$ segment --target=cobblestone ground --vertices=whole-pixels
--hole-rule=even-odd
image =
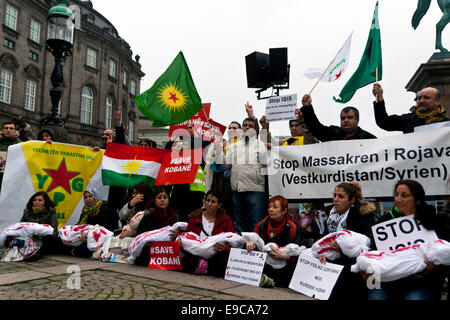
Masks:
[[[76,281],[72,281],[71,274],[50,275],[33,280],[4,285],[0,285],[0,300],[125,300],[207,300],[238,299],[238,297],[220,292],[166,282],[107,270],[96,269],[81,272],[78,290]],[[24,271],[35,271],[50,267],[57,267],[65,264],[61,262],[43,257],[38,262],[0,262],[0,275],[6,275]]]
[[[100,270],[83,272],[80,289],[69,289],[67,285],[68,275],[61,275],[14,284],[7,286],[0,286],[0,299],[4,300],[106,300],[172,300],[185,299],[192,300],[215,299],[216,292],[181,286],[166,283],[159,281],[136,277]]]

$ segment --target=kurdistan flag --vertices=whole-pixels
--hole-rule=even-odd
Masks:
[[[371,83],[378,81],[382,79],[382,62],[381,39],[378,15],[378,3],[377,1],[375,8],[371,27],[367,43],[360,63],[357,69],[341,91],[339,95],[340,98],[332,97],[336,102],[343,103],[350,101],[356,91],[357,90]]]
[[[7,160],[0,197],[0,205],[2,209],[0,216],[0,226],[1,230],[12,224],[20,221],[27,202],[34,193],[40,191],[46,191],[53,202],[58,216],[59,227],[69,224],[76,224],[84,202],[83,197],[84,191],[88,185],[97,188],[103,199],[107,198],[108,189],[101,184],[100,167],[104,151],[96,151],[87,147],[58,143],[49,144],[42,141],[30,141],[14,145],[8,148]]]
[[[153,186],[159,171],[161,164],[166,153],[170,152],[170,150],[155,148],[146,148],[114,143],[108,143],[102,162],[102,180],[104,185],[119,186],[121,187],[132,188],[136,185],[143,182]]]
[[[182,52],[180,51],[169,67],[155,82],[152,87],[135,98],[136,104],[141,112],[151,121],[153,127],[159,127],[179,124],[195,115],[202,107],[201,100],[196,89],[188,67]]]

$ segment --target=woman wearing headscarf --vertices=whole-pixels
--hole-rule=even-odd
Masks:
[[[118,217],[107,204],[103,202],[99,193],[96,188],[87,188],[83,195],[84,197],[84,205],[77,225],[82,225],[86,224],[91,225],[99,225],[111,231],[117,229],[118,223]],[[69,253],[75,256],[91,258],[92,253],[87,246],[87,235],[82,233],[81,238],[82,243],[78,247],[65,246]]]
[[[84,194],[84,203],[78,224],[80,225],[82,224],[99,225],[113,232],[118,226],[118,219],[117,215],[113,213],[111,209],[101,198],[99,193],[96,188],[87,188]]]

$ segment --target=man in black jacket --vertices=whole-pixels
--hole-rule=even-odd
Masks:
[[[372,134],[363,130],[358,126],[359,120],[359,113],[357,109],[353,107],[346,107],[342,110],[340,115],[341,121],[340,127],[336,126],[325,126],[321,124],[316,115],[312,106],[312,100],[310,94],[305,94],[302,99],[302,104],[303,106],[300,110],[303,115],[305,123],[308,129],[316,138],[322,142],[337,140],[371,139],[375,139],[377,137]]]
[[[383,88],[379,83],[375,83],[372,91],[376,99],[374,106],[375,119],[378,126],[387,131],[403,131],[403,133],[407,133],[414,132],[415,127],[437,122],[448,121],[449,119],[446,114],[446,109],[441,105],[440,94],[438,89],[431,87],[425,88],[418,92],[416,99],[416,105],[411,108],[409,113],[400,115],[387,115],[383,94]]]

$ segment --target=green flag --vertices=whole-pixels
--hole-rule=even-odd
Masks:
[[[364,52],[363,56],[357,69],[339,94],[339,98],[333,97],[334,101],[341,103],[345,103],[350,101],[356,91],[357,90],[371,83],[378,81],[382,79],[382,61],[381,40],[378,16],[378,2],[377,0],[367,43]]]
[[[139,109],[149,120],[153,121],[152,127],[160,127],[178,124],[194,116],[202,107],[202,103],[196,89],[183,54],[181,50],[177,56],[168,68],[155,82],[152,87],[135,98],[135,102]]]

